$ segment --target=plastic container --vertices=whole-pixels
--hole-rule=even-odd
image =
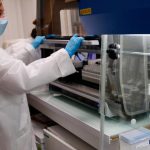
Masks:
[[[141,129],[135,129],[124,133],[120,135],[120,150],[150,150],[150,130],[143,128],[139,128]]]

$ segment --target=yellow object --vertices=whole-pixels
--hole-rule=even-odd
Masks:
[[[86,9],[81,9],[80,11],[80,15],[88,15],[92,14],[92,8],[84,8]]]

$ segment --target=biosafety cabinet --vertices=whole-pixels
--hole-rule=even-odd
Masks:
[[[80,52],[76,58],[72,60],[76,68],[77,72],[74,74],[64,78],[61,78],[49,84],[49,91],[32,92],[29,96],[29,103],[44,114],[87,143],[98,150],[101,137],[100,136],[103,131],[100,127],[103,123],[104,127],[104,148],[110,149],[119,150],[119,136],[123,133],[135,129],[140,130],[140,127],[144,127],[149,129],[150,125],[149,102],[149,61],[150,35],[103,35],[99,38],[94,40],[85,40],[79,51]],[[65,45],[68,40],[56,39],[47,39],[41,47],[43,57],[58,50],[60,47]],[[84,54],[93,52],[97,55],[92,54],[92,59]],[[77,58],[85,56],[87,58],[81,61]],[[103,122],[100,113],[103,113],[104,117]],[[101,99],[103,95],[106,99]]]
[[[74,65],[77,71],[73,74],[67,77],[61,78],[49,84],[49,89],[46,91],[31,92],[28,97],[31,105],[53,120],[72,134],[87,143],[93,148],[103,150],[123,150],[124,146],[128,146],[129,149],[135,149],[137,148],[141,150],[149,149],[150,109],[150,36],[149,19],[148,19],[150,3],[147,1],[140,2],[127,0],[121,3],[119,0],[115,0],[112,2],[98,0],[90,1],[86,1],[80,0],[80,2],[71,2],[66,9],[62,8],[59,14],[63,19],[66,14],[68,23],[63,23],[60,16],[60,30],[56,35],[52,37],[47,35],[52,32],[40,32],[47,36],[44,42],[41,46],[41,57],[47,57],[61,48],[65,46],[71,37],[71,34],[77,33],[85,38],[79,50],[72,59]],[[44,129],[45,134],[53,137],[61,145],[62,141],[57,139],[56,135],[48,132],[54,130],[49,128],[47,133]],[[47,145],[51,141],[47,139]],[[44,11],[40,8],[41,14]],[[40,25],[36,27],[40,30]],[[143,18],[142,22],[139,18]],[[74,18],[76,18],[74,23]]]

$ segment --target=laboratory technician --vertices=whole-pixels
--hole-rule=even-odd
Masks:
[[[0,150],[36,150],[36,148],[32,130],[31,121],[27,102],[26,93],[27,92],[34,88],[48,83],[55,80],[60,77],[66,76],[70,74],[75,72],[75,69],[72,63],[70,58],[77,50],[82,42],[83,38],[74,35],[67,44],[65,49],[61,49],[53,54],[49,57],[44,59],[40,59],[31,63],[27,65],[21,60],[17,58],[17,55],[12,56],[7,53],[8,52],[0,48]],[[39,45],[42,41],[44,37],[38,37],[31,43],[33,44],[27,43],[22,47],[21,51],[29,52],[30,56],[35,54],[30,52],[34,51]],[[0,0],[0,36],[3,33],[7,24],[7,20],[4,17],[4,10],[2,0]],[[24,54],[28,60],[28,56],[25,52]],[[25,59],[24,57],[21,58]]]

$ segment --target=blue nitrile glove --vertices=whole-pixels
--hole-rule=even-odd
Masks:
[[[84,39],[83,37],[78,37],[78,36],[76,33],[69,41],[66,46],[65,48],[71,58],[73,56],[80,46],[82,42]]]
[[[35,49],[39,47],[40,44],[42,44],[45,38],[45,36],[35,36],[37,37],[33,40],[32,45]]]

